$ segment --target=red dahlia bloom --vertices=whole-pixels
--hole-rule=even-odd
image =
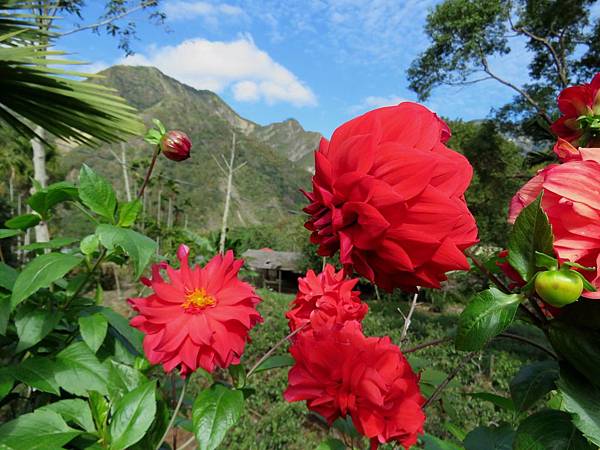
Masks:
[[[585,130],[577,119],[582,116],[600,116],[600,73],[598,73],[589,84],[580,85],[568,87],[561,92],[558,97],[558,106],[562,114],[560,118],[553,123],[551,127],[554,133],[559,137],[571,143],[578,141],[584,134]],[[600,138],[596,137],[595,142],[586,143],[591,146],[596,145],[600,145]]]
[[[568,161],[562,164],[552,164],[541,170],[519,190],[512,200],[509,213],[509,221],[513,222],[523,208],[533,201],[543,190],[542,207],[548,216],[554,236],[554,250],[560,259],[578,263],[590,267],[598,267],[595,272],[586,271],[582,272],[596,288],[600,288],[600,192],[599,188],[600,172],[600,148],[579,148],[578,156],[570,155]],[[583,296],[591,298],[600,298],[600,291],[595,292],[585,292]]]
[[[244,261],[234,259],[232,251],[214,257],[202,268],[198,266],[190,268],[188,261],[189,248],[182,244],[178,249],[179,270],[162,263],[152,266],[152,278],[143,280],[154,292],[146,298],[131,298],[127,300],[139,314],[130,321],[131,325],[144,333],[144,350],[149,361],[154,364],[161,363],[167,373],[179,366],[183,377],[201,367],[210,372],[217,366],[223,368],[239,363],[250,329],[262,319],[255,307],[260,301],[251,285],[238,279],[238,272]],[[169,282],[161,276],[160,269],[166,269]]]
[[[339,249],[341,262],[388,291],[396,287],[412,290],[417,286],[439,287],[447,271],[460,269],[467,270],[469,265],[463,251],[478,241],[476,224],[466,205],[463,195],[472,178],[472,169],[466,158],[443,145],[451,135],[447,125],[425,107],[412,103],[403,103],[397,106],[377,109],[347,122],[335,131],[330,142],[322,139],[315,157],[315,174],[313,178],[313,191],[305,194],[312,203],[303,210],[311,216],[305,226],[312,231],[311,240],[319,245],[318,253],[323,256],[331,256]]]
[[[312,328],[331,325],[335,323],[341,323],[352,320],[362,321],[368,310],[368,305],[360,300],[360,292],[352,289],[358,284],[358,279],[346,280],[343,270],[336,273],[334,266],[327,264],[321,274],[317,275],[310,269],[304,278],[298,278],[298,294],[291,304],[291,309],[286,315],[289,321],[290,330],[293,331],[310,321]]]
[[[358,322],[353,321],[331,327],[310,330],[299,335],[289,350],[296,362],[288,374],[288,387],[284,394],[286,401],[306,401],[308,408],[320,414],[331,424],[338,418],[350,415],[357,430],[371,440],[372,448],[377,448],[380,443],[396,441],[407,449],[416,443],[418,434],[422,433],[425,416],[422,410],[424,399],[419,390],[418,379],[398,347],[387,338],[364,337]]]

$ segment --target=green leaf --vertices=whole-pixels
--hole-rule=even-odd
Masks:
[[[75,424],[79,426],[84,430],[91,433],[95,432],[95,426],[92,417],[91,411],[88,403],[81,399],[65,399],[45,406],[37,409],[36,411],[51,411],[60,415],[66,422]]]
[[[78,200],[78,189],[72,183],[62,181],[62,182],[54,183],[44,189],[39,190],[29,198],[27,202],[31,207],[34,210],[44,217],[47,217],[48,211],[58,203],[71,200]]]
[[[12,267],[0,261],[0,287],[12,292],[13,287],[19,273]]]
[[[460,315],[455,341],[456,348],[460,350],[481,350],[488,341],[506,329],[513,321],[519,304],[523,298],[520,294],[505,294],[494,287],[475,295]]]
[[[293,366],[295,362],[294,358],[289,355],[275,355],[268,358],[264,361],[255,369],[254,373],[257,373],[266,370],[277,368]]]
[[[114,221],[114,215],[117,203],[116,196],[111,184],[107,180],[96,173],[91,168],[84,164],[81,169],[79,175],[79,196],[83,204],[96,213],[112,222]]]
[[[10,229],[21,230],[25,230],[29,228],[33,227],[40,223],[41,217],[37,214],[29,213],[14,217],[6,221],[4,225]]]
[[[110,404],[103,395],[95,391],[90,391],[88,401],[93,420],[100,435],[108,437],[107,432],[107,423],[110,410]]]
[[[148,381],[147,377],[138,370],[130,366],[114,361],[110,360],[109,365],[108,386],[111,400],[115,400],[120,398],[125,394],[133,390]]]
[[[20,416],[16,419],[6,423],[0,426],[0,443],[14,450],[45,450],[62,448],[66,444],[81,433],[81,432],[68,426],[61,416],[55,412],[46,410],[42,410]]]
[[[358,438],[361,436],[356,429],[352,421],[352,418],[348,415],[345,417],[340,417],[333,422],[332,427],[338,430],[348,436],[354,438]]]
[[[491,427],[480,426],[468,433],[463,443],[466,450],[512,450],[513,446],[513,442],[515,435],[515,431],[507,424],[502,424],[499,426],[489,426]]]
[[[536,252],[552,255],[554,254],[552,229],[547,216],[541,207],[542,194],[538,198],[521,211],[515,222],[510,234],[508,246],[509,253],[508,260],[510,264],[521,276],[526,282],[536,273]]]
[[[76,256],[59,253],[48,253],[37,257],[27,264],[17,278],[14,284],[11,300],[11,308],[13,309],[21,302],[40,289],[47,287],[54,282],[60,279],[81,262],[82,258]]]
[[[150,427],[154,419],[156,412],[155,382],[151,381],[130,392],[115,404],[115,411],[110,423],[111,450],[122,450],[127,448],[141,440],[146,432]]]
[[[4,239],[13,237],[20,234],[22,230],[16,229],[0,229],[0,239]]]
[[[107,382],[108,374],[108,369],[103,365],[99,361],[94,354],[84,342],[75,342],[60,352],[57,356],[57,369],[55,375],[57,381],[64,390],[75,395],[82,396],[87,396],[89,391],[97,391],[104,395],[108,394]]]
[[[32,251],[30,250],[51,249],[55,249],[65,247],[79,240],[76,238],[63,237],[61,238],[56,238],[46,242],[33,243],[19,247],[23,250],[25,250]]]
[[[425,434],[419,438],[424,445],[424,450],[462,450],[462,447],[452,442],[443,440],[434,436],[430,434]]]
[[[118,226],[123,227],[131,227],[135,223],[136,219],[142,208],[142,204],[139,199],[132,200],[134,201],[119,204],[118,213],[119,220],[118,221]]]
[[[15,318],[15,324],[19,341],[16,350],[17,353],[32,347],[38,343],[52,331],[61,319],[62,315],[60,311],[51,311],[31,305],[26,305],[17,311]]]
[[[244,404],[244,400],[243,393],[238,390],[232,390],[220,384],[216,384],[198,394],[193,406],[192,417],[195,435],[200,450],[213,450],[217,448],[223,440],[228,430],[237,423],[243,410]]]
[[[596,445],[600,447],[600,389],[592,385],[580,375],[571,369],[565,367],[561,369],[560,378],[557,383],[563,398],[563,406],[564,410],[572,414],[572,422],[583,434],[587,439]]]
[[[58,381],[56,380],[55,373],[57,368],[56,363],[46,357],[36,357],[26,359],[19,364],[14,372],[15,378],[28,385],[42,391],[57,395],[60,393]]]
[[[537,251],[535,253],[535,261],[536,267],[541,268],[545,268],[549,270],[554,270],[558,269],[558,260],[553,257]]]
[[[109,251],[119,247],[130,257],[133,262],[135,270],[134,277],[139,278],[145,268],[149,263],[152,257],[156,253],[157,247],[156,242],[146,236],[129,229],[119,228],[111,225],[101,224],[96,228],[96,233],[99,237],[101,242]]]
[[[230,365],[228,370],[230,375],[232,378],[235,389],[241,389],[245,386],[246,382],[246,370],[243,364],[238,364],[234,365]]]
[[[515,406],[512,399],[497,395],[492,393],[484,392],[477,392],[475,393],[471,393],[465,394],[471,397],[477,398],[491,403],[506,411],[515,411]]]
[[[322,442],[317,446],[315,450],[345,450],[346,448],[345,444],[341,441],[338,439],[332,438],[328,438],[328,439]]]
[[[544,410],[531,415],[521,422],[517,430],[513,446],[513,450],[593,450],[593,448],[575,427],[572,422],[570,415],[564,412],[553,410]]]
[[[104,341],[108,327],[108,323],[105,317],[99,313],[95,313],[93,314],[79,317],[78,321],[81,335],[84,341],[95,354]]]
[[[559,367],[557,362],[553,360],[549,360],[534,363],[523,367],[520,370],[510,383],[510,388],[511,396],[516,407],[520,411],[525,411],[546,394],[555,388],[555,383],[559,376]]]
[[[111,334],[115,335],[121,342],[125,344],[130,352],[135,355],[143,355],[143,339],[144,335],[138,330],[130,326],[127,319],[110,308],[100,307],[89,308],[90,313],[96,311],[101,313],[107,319],[110,326]]]
[[[85,255],[91,255],[98,250],[100,241],[98,236],[94,234],[87,236],[81,240],[80,244],[80,248],[81,252]]]
[[[14,386],[14,377],[10,373],[10,368],[6,367],[0,370],[0,401],[7,395],[8,395]]]

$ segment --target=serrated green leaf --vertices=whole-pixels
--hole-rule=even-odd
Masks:
[[[26,265],[18,276],[14,284],[11,300],[11,309],[13,309],[21,302],[40,289],[48,286],[61,278],[65,275],[82,261],[81,257],[59,253],[50,253],[38,256]]]
[[[123,227],[131,227],[135,223],[136,219],[142,208],[142,202],[138,199],[132,200],[134,201],[119,204],[118,221],[118,226]]]
[[[536,252],[538,252],[550,255],[554,254],[552,229],[547,216],[541,207],[542,194],[538,198],[522,210],[515,222],[509,237],[508,250],[508,261],[513,268],[518,272],[526,282],[536,273]]]
[[[51,411],[58,414],[67,422],[73,423],[79,426],[84,430],[91,433],[95,432],[95,428],[90,409],[88,403],[81,399],[65,399],[39,408],[35,411]]]
[[[41,217],[37,214],[30,213],[14,217],[8,220],[3,224],[10,229],[21,230],[25,230],[29,228],[33,227],[40,223]]]
[[[109,366],[108,385],[111,400],[114,401],[121,398],[125,394],[133,390],[148,381],[147,377],[138,370],[130,366],[114,361],[108,361]]]
[[[522,367],[514,378],[510,381],[510,388],[511,396],[516,407],[520,411],[524,411],[534,405],[534,403],[555,388],[555,384],[559,374],[559,367],[557,362],[553,360],[547,360],[533,363]]]
[[[228,430],[237,423],[243,410],[244,404],[244,397],[242,392],[238,390],[232,390],[220,384],[216,384],[198,394],[193,406],[192,417],[194,429],[194,433],[200,450],[213,450],[217,448],[223,440]]]
[[[12,267],[0,261],[0,287],[12,292],[13,287],[18,275],[18,271]]]
[[[149,263],[152,257],[156,253],[157,247],[156,242],[146,236],[129,229],[119,228],[115,226],[104,224],[100,224],[96,229],[96,233],[99,237],[101,242],[107,249],[112,250],[119,246],[130,258],[133,262],[135,270],[134,277],[139,278],[145,268]]]
[[[549,270],[554,270],[558,269],[558,260],[553,257],[537,251],[535,251],[535,261],[536,267],[541,268],[545,268]]]
[[[95,354],[104,341],[108,327],[108,323],[105,317],[100,312],[88,315],[79,317],[78,321],[81,335],[84,341]]]
[[[31,305],[26,305],[19,309],[15,315],[15,325],[19,338],[19,342],[15,351],[17,353],[30,348],[37,344],[51,332],[56,326],[62,317],[61,311],[51,311]]]
[[[112,222],[114,219],[114,215],[117,204],[116,196],[112,186],[106,179],[94,172],[91,168],[84,164],[81,169],[79,175],[79,196],[83,204],[96,213]]]
[[[87,309],[90,312],[100,312],[108,320],[110,327],[109,331],[126,346],[130,352],[135,355],[143,355],[143,334],[138,330],[130,326],[128,321],[126,318],[109,308],[99,306]]]
[[[28,205],[34,210],[44,217],[47,217],[49,210],[56,205],[61,202],[72,200],[74,201],[78,199],[78,189],[72,183],[62,181],[62,182],[54,183],[44,189],[37,190],[27,201]]]
[[[588,381],[575,371],[564,366],[561,370],[560,377],[557,383],[559,389],[562,394],[563,399],[562,403],[564,410],[572,414],[572,422],[583,434],[587,439],[596,445],[600,447],[600,389],[592,385]]]
[[[128,393],[120,400],[115,405],[115,411],[110,423],[111,450],[124,450],[142,439],[154,420],[156,412],[156,398],[155,393],[156,387],[154,381],[150,381]]]
[[[108,394],[107,382],[108,376],[108,369],[103,365],[99,361],[87,345],[83,342],[75,342],[60,352],[56,357],[57,367],[55,377],[60,387],[66,391],[79,396],[87,396],[89,391],[96,391],[104,395]]]
[[[10,367],[5,367],[2,369],[0,369],[0,401],[7,395],[9,394],[13,387],[15,378],[10,372]]]
[[[481,350],[489,340],[506,329],[513,321],[519,304],[524,298],[519,294],[505,294],[494,287],[475,295],[463,311],[459,319],[455,342],[456,348],[460,350]]]
[[[32,357],[24,360],[17,366],[14,372],[15,378],[28,385],[42,391],[57,395],[59,395],[59,385],[55,377],[57,366],[55,362],[46,357]]]
[[[14,450],[44,450],[61,448],[81,433],[81,432],[68,426],[61,416],[55,412],[46,410],[42,410],[27,414],[23,414],[16,419],[6,423],[0,426],[0,444],[3,444]]]

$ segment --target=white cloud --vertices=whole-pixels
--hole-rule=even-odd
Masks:
[[[358,104],[352,106],[347,110],[352,114],[362,112],[386,106],[396,105],[403,102],[410,101],[414,101],[409,99],[395,95],[390,95],[388,96],[369,96],[365,98]]]
[[[164,11],[167,16],[168,20],[174,21],[181,20],[187,20],[198,17],[202,17],[210,19],[214,19],[218,16],[239,16],[243,15],[243,10],[236,6],[228,4],[215,4],[204,1],[193,1],[173,0],[165,3]]]
[[[284,102],[297,106],[312,106],[317,104],[316,95],[290,71],[275,61],[264,51],[258,48],[249,36],[229,42],[213,41],[198,38],[187,40],[175,46],[153,47],[148,52],[148,56],[138,54],[123,58],[121,64],[155,66],[166,74],[198,89],[207,89],[217,92],[223,92],[230,88],[237,101],[255,101],[262,100],[269,104]]]

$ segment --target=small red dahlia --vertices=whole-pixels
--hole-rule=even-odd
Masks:
[[[360,300],[360,292],[353,289],[358,282],[358,278],[346,280],[343,269],[336,273],[334,266],[327,264],[322,273],[316,275],[313,270],[309,270],[304,278],[298,278],[298,294],[291,304],[291,309],[286,315],[289,321],[290,330],[293,331],[311,321],[312,329],[337,323],[341,323],[352,320],[362,321],[368,310],[368,305]]]
[[[167,373],[179,366],[182,377],[201,367],[211,373],[216,366],[225,368],[240,361],[250,329],[263,320],[255,307],[261,300],[256,294],[252,286],[238,279],[238,273],[244,261],[234,259],[232,251],[214,257],[202,268],[198,266],[190,268],[188,260],[189,248],[182,244],[177,252],[181,268],[176,269],[164,263],[152,266],[152,278],[141,280],[155,291],[147,297],[127,299],[138,314],[130,323],[145,334],[143,345],[148,360],[154,364],[162,364]],[[160,269],[166,269],[169,282],[161,276]]]
[[[284,394],[286,401],[306,401],[309,409],[320,414],[331,424],[339,417],[350,416],[356,429],[371,440],[371,448],[376,449],[380,443],[396,441],[407,449],[416,443],[418,435],[423,432],[425,416],[421,408],[425,400],[419,391],[418,378],[397,346],[392,343],[389,338],[364,337],[359,322],[352,321],[330,327],[310,330],[299,335],[289,350],[296,361],[288,375],[288,387]]]

